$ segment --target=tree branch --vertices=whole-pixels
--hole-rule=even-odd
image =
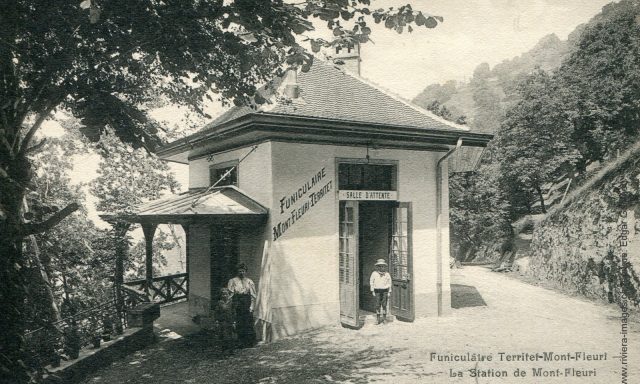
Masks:
[[[28,148],[25,152],[27,153],[36,151],[43,147],[47,142],[47,139],[45,138],[38,143]]]
[[[27,147],[29,143],[35,134],[42,124],[48,117],[54,108],[55,102],[54,105],[48,107],[40,114],[35,122],[29,130],[20,144],[20,147],[18,151],[18,155],[22,155],[27,151]]]
[[[27,224],[23,224],[21,234],[23,236],[27,236],[35,234],[44,232],[52,228],[65,218],[75,211],[79,209],[79,205],[76,203],[71,203],[63,209],[57,212],[52,216],[48,219],[43,222],[39,223],[32,224],[32,223]]]

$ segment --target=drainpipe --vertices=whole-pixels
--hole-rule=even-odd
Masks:
[[[437,211],[436,225],[437,235],[437,288],[438,316],[443,315],[443,302],[442,277],[443,271],[442,248],[442,233],[443,199],[443,190],[442,186],[443,176],[443,171],[442,166],[445,160],[455,152],[462,146],[463,139],[459,138],[456,143],[456,147],[452,148],[443,156],[438,160],[436,168],[436,177]]]

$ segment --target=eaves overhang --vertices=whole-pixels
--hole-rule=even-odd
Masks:
[[[261,112],[244,115],[238,118],[196,133],[168,144],[158,150],[158,156],[167,160],[187,163],[189,158],[197,156],[213,149],[218,152],[259,141],[270,140],[287,140],[291,141],[333,143],[344,145],[345,142],[356,145],[374,142],[380,145],[392,145],[398,147],[416,148],[455,145],[458,139],[463,138],[464,146],[485,147],[494,135],[483,133],[476,133],[459,129],[434,129],[418,127],[372,123],[313,117],[278,114]]]

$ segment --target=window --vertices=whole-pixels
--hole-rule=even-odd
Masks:
[[[344,190],[395,190],[395,165],[367,164],[357,164],[341,163],[339,166],[339,189]]]
[[[238,186],[238,162],[237,161],[233,162],[228,162],[216,165],[210,168],[210,185],[216,184],[216,187],[221,186],[230,186],[228,185]]]

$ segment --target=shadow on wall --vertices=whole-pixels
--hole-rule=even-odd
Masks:
[[[274,339],[331,324],[336,324],[339,320],[336,312],[332,309],[335,303],[329,303],[326,298],[322,299],[317,295],[318,284],[317,275],[327,272],[318,270],[324,268],[323,262],[315,263],[309,263],[309,267],[303,270],[294,266],[285,258],[281,258],[277,263],[277,268],[273,268],[276,261],[272,259],[270,284],[272,291],[270,299],[272,305],[278,306],[272,309],[272,328]],[[283,254],[275,245],[270,251],[279,255]],[[273,273],[277,270],[278,274]]]
[[[451,307],[455,309],[459,309],[469,307],[484,306],[488,306],[484,300],[476,288],[472,286],[459,284],[451,284]]]

